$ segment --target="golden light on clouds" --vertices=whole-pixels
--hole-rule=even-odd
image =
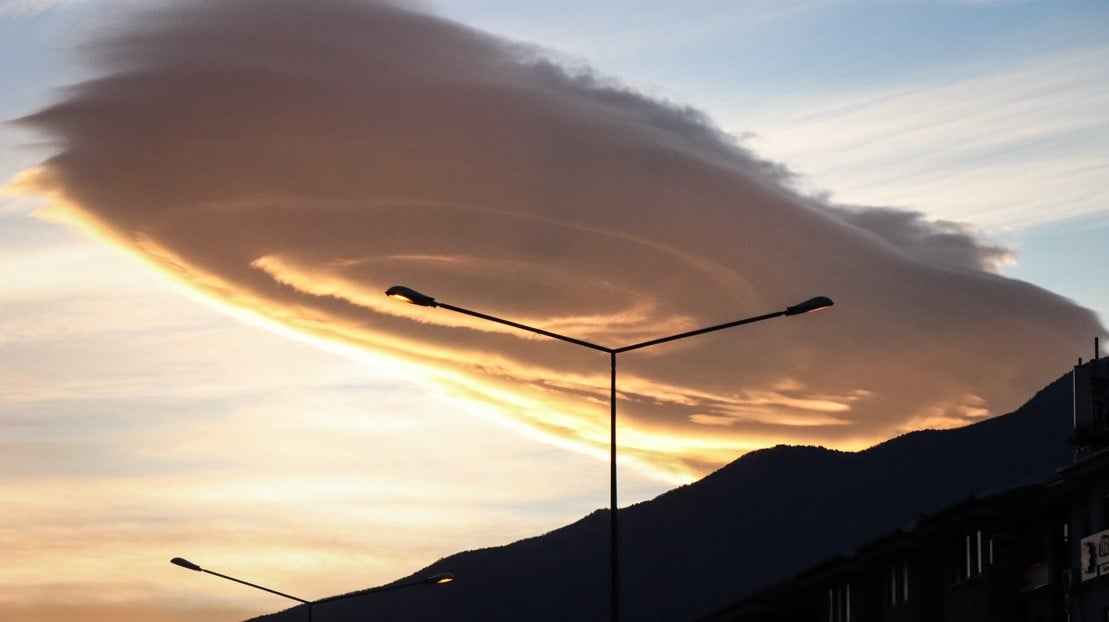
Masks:
[[[328,2],[202,2],[149,12],[94,45],[100,78],[75,86],[61,102],[21,121],[57,141],[59,153],[12,186],[50,202],[44,214],[89,228],[161,268],[164,273],[224,305],[295,332],[403,362],[452,395],[479,403],[552,442],[598,455],[607,444],[607,359],[597,353],[442,310],[399,305],[382,294],[393,283],[410,285],[440,300],[612,347],[778,310],[817,294],[833,298],[835,309],[666,344],[620,356],[620,446],[631,460],[671,476],[691,478],[766,443],[802,443],[844,448],[885,439],[911,425],[948,425],[1007,410],[1055,375],[1101,329],[1092,313],[1046,291],[991,272],[1008,252],[980,240],[967,228],[888,208],[836,206],[792,191],[787,174],[738,146],[699,115],[586,74],[562,69],[539,52],[389,4]]]
[[[44,65],[17,52],[39,25],[69,20],[96,34],[75,51],[84,66],[66,89],[25,94],[15,74],[4,110],[36,113],[4,126],[34,144],[6,151],[0,167],[29,166],[5,189],[23,198],[0,205],[0,546],[0,617],[21,622],[237,620],[283,608],[285,600],[170,566],[174,555],[309,599],[385,583],[455,551],[503,545],[574,521],[608,501],[608,355],[460,314],[396,303],[383,294],[390,285],[405,284],[447,302],[613,348],[782,309],[817,294],[836,300],[834,309],[672,342],[619,355],[620,503],[640,502],[759,448],[788,443],[856,450],[910,430],[964,425],[1013,408],[1071,364],[1103,330],[1091,313],[1048,291],[995,274],[1016,256],[968,224],[935,220],[894,206],[849,206],[794,191],[806,180],[742,147],[700,114],[583,68],[566,69],[554,56],[391,3],[356,0],[176,0],[162,3],[107,3],[25,21],[29,36],[3,39],[18,72],[35,73]],[[1093,210],[1081,174],[1102,156],[1091,145],[1060,153],[1068,124],[1093,137],[1100,126],[1057,110],[1100,111],[1089,89],[1044,87],[1098,83],[1100,48],[1089,48],[1062,72],[1048,58],[985,80],[944,72],[847,92],[810,66],[794,75],[821,89],[713,111],[748,146],[788,145],[788,166],[828,175],[838,196],[890,197],[953,221],[966,217],[989,227]],[[766,94],[739,74],[704,92],[667,82],[665,71],[630,76],[712,106]],[[640,32],[692,32],[653,19]],[[570,16],[552,29],[587,37]],[[669,41],[651,41],[646,58],[675,49]],[[602,64],[621,42],[603,32]],[[1038,171],[1001,187],[1002,171]],[[37,86],[69,79],[43,70]],[[457,13],[478,20],[484,8],[468,7]],[[1038,185],[1025,201],[1012,187]],[[995,150],[967,158],[965,146]]]

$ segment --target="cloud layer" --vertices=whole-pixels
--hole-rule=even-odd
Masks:
[[[647,98],[601,77],[562,69],[532,49],[399,7],[341,0],[204,2],[146,12],[86,49],[103,77],[72,87],[61,102],[23,121],[57,140],[58,154],[16,184],[51,201],[44,215],[85,225],[212,297],[316,336],[351,344],[416,364],[431,378],[559,441],[595,452],[607,446],[608,361],[602,354],[452,313],[397,304],[381,294],[390,284],[403,283],[447,302],[613,347],[782,309],[813,295],[828,295],[838,304],[830,311],[738,328],[623,355],[620,360],[621,449],[645,463],[675,473],[702,473],[754,447],[783,442],[859,447],[914,427],[954,425],[1013,407],[1084,352],[1101,329],[1092,313],[1041,289],[990,272],[1009,252],[984,242],[956,223],[930,223],[914,212],[830,205],[792,192],[788,172],[738,147],[697,112]]]

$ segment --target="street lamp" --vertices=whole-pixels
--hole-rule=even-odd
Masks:
[[[173,564],[191,570],[210,574],[293,600],[306,605],[308,620],[311,622],[314,604],[338,600],[385,591],[421,585],[439,585],[454,582],[454,575],[448,572],[443,572],[406,582],[392,584],[312,601],[307,600],[226,575],[204,568],[190,561],[180,557],[174,557],[169,561]]]
[[[609,354],[611,372],[610,395],[610,593],[611,600],[610,611],[612,622],[619,622],[619,589],[617,481],[616,402],[617,355],[623,353],[702,334],[779,317],[798,315],[830,307],[834,304],[830,298],[819,296],[788,307],[784,310],[672,335],[617,348],[608,347],[445,303],[405,286],[395,285],[387,290],[384,294],[398,301],[425,307],[437,307],[556,339]]]

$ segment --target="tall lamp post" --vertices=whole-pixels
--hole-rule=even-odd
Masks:
[[[293,600],[306,605],[308,621],[312,622],[313,604],[349,598],[379,592],[422,585],[438,585],[452,582],[454,578],[453,574],[447,572],[434,574],[417,580],[377,587],[352,593],[329,597],[313,601],[294,596],[204,568],[190,561],[180,557],[174,557],[169,561],[173,564],[191,570],[210,574]]]
[[[617,488],[616,392],[617,380],[617,355],[623,353],[711,332],[779,317],[798,315],[829,307],[834,304],[832,300],[823,296],[815,297],[780,311],[716,325],[616,348],[608,347],[438,301],[434,297],[426,295],[405,286],[396,285],[385,291],[386,295],[399,301],[425,307],[437,307],[485,320],[501,324],[609,354],[611,372],[610,393],[610,600],[611,622],[619,622],[619,564]]]

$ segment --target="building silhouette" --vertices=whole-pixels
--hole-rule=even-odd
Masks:
[[[1073,368],[1075,458],[1046,480],[970,498],[809,569],[788,580],[765,588],[704,618],[702,622],[990,622],[994,621],[1061,622],[1109,621],[1109,381],[1109,359],[1101,359],[1096,339],[1094,358]]]

